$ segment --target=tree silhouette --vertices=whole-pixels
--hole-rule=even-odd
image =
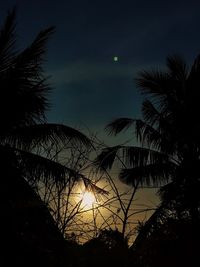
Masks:
[[[1,96],[2,102],[0,106],[0,116],[1,126],[0,141],[1,149],[5,150],[6,147],[13,151],[18,163],[23,171],[26,179],[33,179],[38,176],[42,179],[64,179],[65,173],[70,171],[70,169],[64,168],[60,165],[33,153],[37,147],[54,145],[69,143],[71,139],[81,142],[85,145],[89,145],[90,141],[87,137],[78,131],[70,127],[56,124],[48,124],[46,121],[45,112],[49,105],[47,100],[47,96],[50,90],[42,66],[46,49],[46,44],[50,36],[54,32],[54,28],[52,27],[40,32],[30,46],[18,54],[15,47],[16,42],[15,23],[15,9],[8,15],[0,35],[0,74]]]
[[[1,94],[0,117],[1,128],[0,133],[0,161],[1,167],[0,194],[1,208],[0,221],[3,234],[1,240],[2,253],[7,262],[4,266],[10,266],[12,260],[23,266],[35,266],[39,259],[42,264],[50,266],[60,266],[57,255],[55,263],[55,254],[62,250],[57,242],[63,242],[62,236],[58,231],[54,224],[53,220],[44,204],[33,189],[34,185],[41,181],[49,180],[55,183],[67,183],[66,179],[82,180],[88,185],[90,181],[70,168],[49,159],[47,153],[45,153],[47,147],[50,147],[69,144],[71,141],[78,142],[86,146],[90,146],[91,144],[88,138],[79,131],[67,126],[55,124],[48,124],[45,116],[45,112],[49,106],[47,99],[50,89],[42,67],[46,50],[47,41],[54,31],[53,27],[41,31],[29,46],[20,52],[16,49],[15,10],[9,12],[4,24],[0,32],[0,80]],[[7,257],[9,251],[11,257]]]
[[[106,229],[99,232],[98,236],[85,243],[83,246],[83,256],[80,257],[80,266],[84,264],[86,266],[94,266],[92,265],[99,266],[131,266],[130,261],[127,241],[124,239],[123,234],[116,230]]]
[[[111,168],[117,156],[121,157],[129,164],[130,168],[121,170],[120,179],[126,183],[135,186],[138,182],[141,186],[145,185],[162,186],[160,190],[161,201],[160,212],[169,210],[174,213],[179,218],[190,217],[194,224],[198,227],[199,222],[200,188],[200,136],[199,107],[200,95],[199,91],[200,81],[200,58],[198,55],[190,70],[185,62],[180,56],[177,55],[167,58],[167,68],[163,71],[143,71],[139,72],[136,81],[138,87],[141,93],[146,97],[142,105],[142,120],[138,119],[122,118],[116,120],[108,124],[106,128],[110,134],[116,135],[122,131],[128,129],[131,125],[135,125],[135,134],[139,142],[139,146],[116,146],[103,150],[96,160],[96,163],[102,168]]]

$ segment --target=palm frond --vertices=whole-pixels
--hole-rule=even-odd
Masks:
[[[137,138],[137,140],[143,145],[141,146],[146,145],[150,147],[159,148],[161,140],[161,136],[160,132],[150,125],[145,122],[146,121],[138,120],[136,123],[136,127],[135,131]]]
[[[102,150],[102,151],[97,157],[94,162],[94,165],[98,167],[101,170],[107,170],[111,169],[115,161],[118,160],[118,163],[123,162],[127,167],[140,167],[142,168],[149,164],[164,164],[168,162],[173,162],[173,158],[172,158],[167,154],[154,150],[148,148],[133,146],[115,146],[111,147],[108,147]]]
[[[100,170],[104,170],[111,169],[116,158],[118,152],[121,147],[122,146],[113,146],[115,147],[110,147],[104,148],[100,154],[98,155],[96,159],[95,159],[93,164]]]
[[[137,140],[143,144],[144,143],[148,144],[149,145],[151,144],[156,147],[160,144],[161,136],[161,134],[147,122],[139,119],[124,118],[120,118],[113,121],[106,126],[106,130],[111,134],[112,134],[116,135],[122,131],[127,129],[132,126],[136,127],[135,128],[135,133]],[[146,101],[146,106],[144,103],[144,109],[147,108],[148,101]],[[154,112],[156,113],[155,116],[158,117],[159,113],[155,111]],[[152,112],[153,114],[153,111],[149,111],[149,113]],[[150,116],[151,114],[147,115]],[[157,119],[156,117],[155,120]]]
[[[162,115],[160,112],[150,100],[145,100],[142,104],[142,113],[144,121],[152,126],[154,126],[154,124],[157,124]]]
[[[43,58],[46,48],[46,44],[49,37],[53,32],[55,28],[51,27],[39,33],[34,42],[27,48],[15,57],[10,64],[9,68],[1,74],[1,85],[3,89],[1,93],[1,97],[5,103],[4,107],[1,107],[0,110],[1,120],[8,129],[18,127],[22,125],[31,125],[41,121],[44,122],[45,118],[44,112],[48,106],[47,95],[50,89],[43,74],[42,66]]]
[[[142,141],[143,132],[145,128],[148,124],[145,122],[139,119],[124,118],[120,118],[113,121],[106,126],[106,130],[107,130],[109,134],[113,134],[116,135],[121,132],[121,131],[126,130],[130,127],[133,126],[135,127],[135,132],[137,140]]]
[[[111,122],[107,125],[105,129],[106,129],[106,132],[107,130],[109,134],[113,134],[116,135],[120,133],[121,131],[126,130],[131,126],[132,126],[133,123],[135,123],[135,120],[130,118],[121,118],[117,119]]]
[[[164,163],[160,162],[162,163],[147,164],[144,166],[139,166],[129,169],[122,169],[120,175],[120,180],[125,183],[129,185],[136,186],[137,184],[141,186],[141,187],[146,186],[153,186],[157,187],[164,183],[168,182],[172,176],[174,172],[176,166],[173,163],[169,162]]]
[[[47,95],[49,91],[49,87],[43,74],[42,64],[44,59],[44,55],[46,51],[47,42],[49,38],[54,32],[54,26],[40,32],[31,45],[27,48],[20,54],[16,58],[14,64],[14,70],[12,74],[15,82],[15,88],[17,87],[21,93],[21,97],[25,97],[24,102],[25,107],[33,116],[35,113],[36,119],[40,117],[39,116],[43,114],[47,105],[46,95]],[[27,104],[25,100],[29,102]]]
[[[166,127],[164,127],[164,118],[162,123],[161,122],[162,120],[159,121],[159,125],[160,124],[163,124],[158,126],[156,129],[143,121],[139,121],[136,125],[136,133],[140,142],[142,146],[146,146],[157,151],[159,151],[164,154],[167,154],[173,156],[174,154],[175,143],[174,143],[172,137],[171,140],[168,132],[167,134],[167,129],[165,132]],[[160,129],[162,125],[163,125],[164,129]]]
[[[57,162],[48,159],[41,156],[37,154],[32,153],[17,149],[15,151],[17,155],[20,169],[27,180],[33,184],[39,182],[45,182],[43,183],[49,182],[53,184],[61,184],[67,186],[69,181],[74,180],[72,181],[78,182],[82,181],[87,189],[95,193],[103,195],[107,195],[108,193],[107,191],[101,188],[96,185],[88,178],[84,175],[76,171]]]
[[[169,155],[149,148],[133,146],[121,146],[121,152],[122,158],[126,165],[127,166],[139,167],[143,167],[149,164],[164,163],[169,161],[170,160],[171,160]]]
[[[143,71],[139,72],[137,80],[136,78],[136,83],[138,87],[142,94],[146,95],[154,101],[154,105],[158,107],[159,111],[167,113],[168,112],[169,112],[172,107],[176,109],[177,103],[178,105],[177,99],[183,98],[185,93],[185,88],[186,84],[182,84],[187,82],[182,80],[174,79],[170,74],[166,72],[156,71]]]
[[[138,87],[141,93],[147,95],[151,97],[155,97],[159,99],[165,98],[167,92],[168,94],[171,89],[169,85],[169,76],[166,72],[158,71],[140,71],[137,76],[139,77],[135,79],[137,87]]]
[[[138,121],[136,124],[136,133],[142,145],[146,145],[150,147],[161,151],[164,153],[173,155],[174,151],[174,147],[175,145],[172,138],[173,132],[173,128],[175,127],[171,126],[176,122],[173,121],[174,117],[172,119],[172,114],[165,114],[165,112],[159,112],[159,110],[153,105],[151,101],[147,100],[143,102],[142,110],[144,119],[144,121]]]
[[[91,147],[91,142],[89,138],[85,135],[79,131],[73,128],[60,124],[47,123],[43,124],[38,124],[25,127],[19,127],[9,134],[5,135],[4,142],[9,144],[17,148],[23,149],[27,150],[42,145],[47,145],[52,144],[59,145],[59,144],[64,146],[71,141],[78,142],[83,145],[87,147]]]
[[[169,73],[172,78],[176,80],[183,81],[187,79],[188,73],[188,68],[186,63],[184,59],[179,55],[174,55],[172,56],[168,56],[166,60],[166,64],[168,68]]]
[[[87,178],[83,175],[81,177],[86,189],[88,190],[86,191],[90,191],[97,194],[102,195],[109,195],[109,192],[99,187],[95,184],[89,179]]]
[[[35,182],[41,181],[45,182],[49,181],[55,183],[61,183],[67,185],[67,184],[70,179],[75,179],[73,180],[77,181],[81,178],[79,174],[75,171],[59,163],[43,157],[37,154],[32,153],[25,151],[17,149],[18,150],[15,150],[18,157],[19,166],[22,171],[23,174],[28,181]]]
[[[16,40],[15,25],[16,24],[15,21],[16,13],[14,8],[12,11],[8,13],[6,20],[0,32],[0,77],[2,73],[2,72],[7,70],[16,54],[15,47]]]

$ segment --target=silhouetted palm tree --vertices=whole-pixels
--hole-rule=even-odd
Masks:
[[[79,131],[64,125],[54,124],[50,124],[46,122],[45,112],[49,105],[47,98],[50,89],[42,67],[47,42],[50,36],[54,31],[53,27],[47,29],[40,32],[30,46],[20,52],[16,49],[15,16],[15,9],[8,15],[0,34],[0,85],[1,89],[0,122],[1,126],[0,135],[0,154],[5,166],[6,153],[8,161],[7,163],[7,169],[13,165],[22,172],[22,176],[27,180],[42,179],[51,179],[54,181],[64,181],[66,172],[77,179],[84,176],[78,176],[77,173],[36,153],[38,147],[43,147],[51,145],[68,144],[71,140],[80,142],[87,146],[91,145],[89,139]]]
[[[17,265],[24,266],[34,266],[40,262],[52,266],[61,266],[59,262],[60,256],[59,250],[63,250],[62,242],[63,238],[46,207],[40,198],[30,186],[39,181],[51,180],[54,183],[67,183],[67,179],[82,179],[86,184],[90,183],[89,179],[62,165],[42,156],[45,154],[45,148],[61,145],[65,145],[72,141],[79,142],[87,146],[91,145],[89,140],[85,135],[74,129],[63,125],[53,124],[48,124],[45,117],[45,112],[49,105],[47,101],[47,96],[50,90],[42,68],[43,58],[46,51],[46,44],[50,36],[54,31],[53,27],[40,32],[30,46],[20,52],[16,49],[15,16],[15,10],[9,13],[0,33],[0,121],[0,199],[1,206],[0,219],[0,226],[2,230],[1,243],[4,266],[10,266],[10,263],[14,261]]]
[[[196,58],[190,70],[183,59],[179,56],[167,57],[167,67],[165,71],[141,71],[136,80],[138,88],[146,98],[142,105],[142,120],[137,120],[126,118],[120,118],[110,123],[107,128],[110,134],[118,135],[117,134],[133,125],[135,126],[135,133],[140,146],[117,146],[105,149],[98,157],[96,161],[103,168],[111,168],[116,156],[121,156],[131,168],[121,170],[120,176],[121,180],[133,186],[138,183],[142,186],[150,184],[154,186],[166,184],[160,188],[160,193],[162,201],[158,211],[169,209],[179,217],[189,216],[197,226],[199,222],[200,194],[200,121],[199,117],[200,111],[200,56]]]

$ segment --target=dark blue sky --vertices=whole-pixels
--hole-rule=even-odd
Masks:
[[[25,0],[19,1],[9,0],[0,2],[0,23],[5,17],[8,9],[17,4],[18,27],[19,43],[21,47],[29,43],[40,30],[52,25],[56,25],[56,32],[50,42],[45,71],[53,77],[49,80],[54,89],[51,96],[52,108],[48,115],[50,121],[61,122],[73,126],[80,126],[84,124],[96,131],[101,131],[108,122],[115,118],[123,116],[138,117],[141,99],[135,87],[134,78],[138,70],[153,67],[157,68],[165,63],[166,55],[178,53],[184,56],[189,63],[200,51],[200,1],[177,1],[133,0],[128,1],[124,0],[91,1],[87,0],[58,1],[48,0]],[[112,60],[116,54],[119,58],[118,63]]]

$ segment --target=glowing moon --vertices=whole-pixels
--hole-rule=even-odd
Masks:
[[[96,203],[96,199],[93,193],[91,192],[85,191],[82,198],[82,202],[84,206],[88,208],[92,208],[94,206],[92,205]]]
[[[118,62],[119,58],[118,60],[118,56],[114,56],[113,58],[114,62]]]

